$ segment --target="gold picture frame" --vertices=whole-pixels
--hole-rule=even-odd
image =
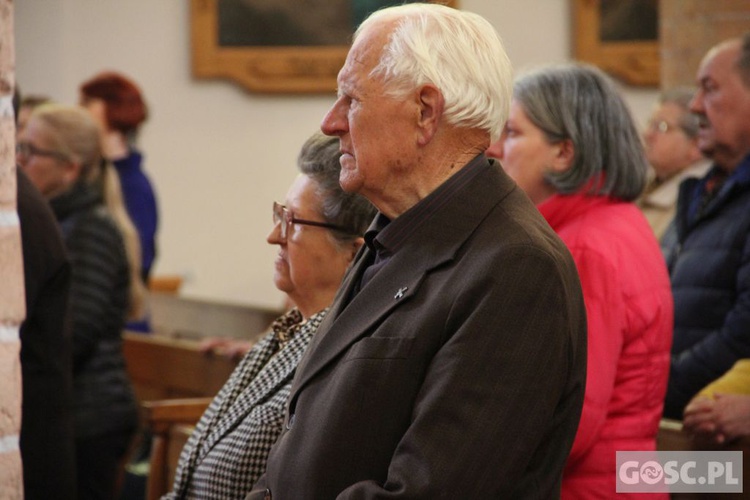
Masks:
[[[219,43],[219,0],[191,0],[191,38],[192,72],[195,78],[224,78],[234,81],[250,91],[272,93],[323,93],[335,91],[337,73],[343,65],[348,51],[348,45],[313,45],[279,46],[270,45],[224,46]],[[457,0],[435,2],[456,7]]]
[[[660,61],[658,31],[658,0],[644,1],[647,8],[637,9],[633,0],[572,0],[573,12],[574,56],[577,60],[591,63],[628,84],[638,86],[658,86],[660,82]],[[652,39],[640,39],[628,40],[608,39],[604,36],[602,2],[609,1],[610,5],[618,5],[614,2],[631,2],[624,5],[631,9],[632,17],[625,16],[615,21],[621,25],[639,26],[647,22],[656,24],[656,37]]]

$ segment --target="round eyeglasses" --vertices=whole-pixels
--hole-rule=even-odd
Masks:
[[[284,205],[274,202],[273,205],[273,221],[274,225],[280,224],[280,236],[282,240],[286,240],[288,233],[288,229],[290,225],[295,224],[305,225],[330,229],[341,231],[350,234],[355,234],[350,230],[334,224],[295,218],[289,210]]]
[[[661,134],[665,134],[673,130],[678,130],[681,128],[680,126],[671,124],[665,120],[653,120],[648,123],[648,129],[654,132]]]

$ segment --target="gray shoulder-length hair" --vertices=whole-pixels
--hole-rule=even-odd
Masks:
[[[521,106],[530,120],[543,131],[549,142],[553,143],[569,139],[574,146],[574,157],[570,168],[563,172],[547,172],[545,178],[561,194],[571,194],[587,189],[591,192],[627,201],[635,200],[641,193],[647,181],[647,162],[639,135],[626,105],[610,78],[594,67],[578,63],[573,63],[539,69],[518,79],[514,85],[514,98]]]
[[[330,230],[337,243],[347,243],[363,235],[374,217],[376,209],[367,199],[358,194],[345,192],[339,184],[340,164],[339,139],[316,132],[302,146],[298,159],[298,165],[300,172],[311,178],[317,185],[316,192],[321,201],[320,214],[327,223],[346,229],[345,231]]]

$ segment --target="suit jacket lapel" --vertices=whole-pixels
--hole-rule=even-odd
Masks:
[[[290,407],[294,405],[297,395],[303,386],[367,332],[369,328],[396,307],[407,302],[417,292],[420,285],[430,271],[454,258],[456,253],[489,211],[514,189],[519,189],[504,173],[481,172],[451,202],[444,205],[434,216],[434,220],[419,227],[405,245],[347,305],[346,300],[367,265],[369,249],[362,252],[345,279],[332,307],[332,311],[320,327],[313,342],[299,366],[290,394]],[[446,241],[444,234],[456,234],[452,241]],[[498,167],[487,164],[486,169],[495,171]],[[452,227],[450,231],[444,231],[447,226]]]
[[[346,274],[339,288],[329,311],[319,327],[318,332],[313,338],[307,350],[297,368],[297,372],[303,372],[309,358],[308,353],[314,350],[322,337],[320,333],[328,331],[334,321],[340,314],[345,307],[347,301],[346,300],[351,294],[355,286],[359,281],[362,274],[367,267],[367,263],[370,261],[372,252],[364,244],[360,249],[353,262]]]

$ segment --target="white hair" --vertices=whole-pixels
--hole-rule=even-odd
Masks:
[[[441,92],[445,101],[445,115],[447,122],[453,125],[488,130],[492,143],[498,139],[508,115],[513,83],[512,67],[499,35],[491,24],[479,15],[437,4],[411,3],[379,10],[367,18],[356,30],[354,40],[376,23],[396,21],[396,25],[383,49],[379,63],[371,72],[372,77],[381,77],[388,86],[388,96],[402,98],[419,86],[429,83],[435,85]]]

